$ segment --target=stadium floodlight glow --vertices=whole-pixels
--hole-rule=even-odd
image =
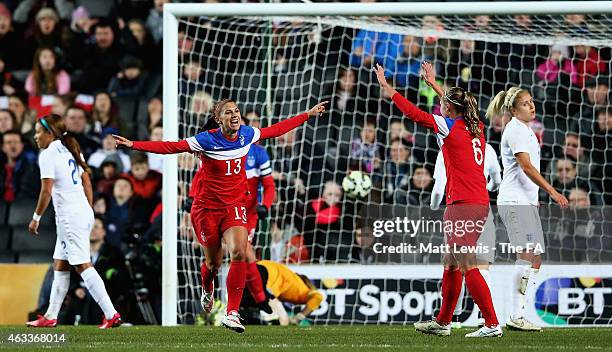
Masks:
[[[239,106],[257,109],[262,115],[262,120],[270,122],[273,116],[286,117],[301,111],[309,104],[335,92],[339,76],[349,66],[331,61],[350,54],[343,49],[351,46],[350,39],[340,31],[334,34],[332,29],[341,28],[356,31],[362,29],[441,40],[477,40],[492,44],[507,43],[551,45],[555,44],[611,47],[612,29],[612,1],[529,1],[525,2],[365,3],[330,3],[204,4],[170,3],[164,5],[163,36],[163,123],[165,140],[177,140],[196,133],[203,122],[191,113],[187,105],[196,105],[192,96],[202,92],[199,103],[208,104],[224,95],[237,99]],[[171,326],[187,322],[195,320],[199,303],[199,251],[191,245],[188,218],[180,206],[188,188],[195,160],[167,154],[164,158],[163,196],[162,326]],[[287,162],[300,155],[298,169],[307,167],[302,180],[306,188],[323,179],[323,172],[334,175],[344,167],[342,156],[350,155],[350,138],[358,135],[361,127],[352,115],[354,122],[340,126],[320,125],[317,119],[304,126],[294,148],[299,148],[295,154],[276,154],[274,162]],[[484,83],[494,88],[498,82],[495,75],[503,71],[523,85],[530,85],[528,71],[514,67],[497,67],[485,62],[481,72],[495,72],[490,76],[482,75],[481,96]],[[533,32],[515,31],[512,15],[546,15],[547,23],[535,23]],[[586,14],[594,31],[586,31],[565,25],[562,19],[550,15]],[[197,62],[205,77],[203,82],[190,82],[182,76],[182,69],[190,62]],[[467,29],[473,15],[493,15],[495,20],[485,28]],[[280,196],[279,203],[286,209],[296,209],[293,187],[280,188],[279,194],[290,194],[289,199]],[[357,82],[365,82],[369,101],[378,101],[379,97],[368,77],[357,72]],[[424,27],[419,16],[438,16],[445,24],[444,28]],[[436,146],[427,144],[424,148],[418,143],[429,143],[423,133],[415,130],[414,135],[418,140],[412,149],[424,153]],[[307,154],[317,146],[325,150],[320,169],[315,162],[319,156]],[[450,55],[442,45],[427,43],[436,55]],[[179,54],[179,42],[188,51],[182,58]],[[196,90],[183,91],[181,83]],[[321,317],[321,321],[328,323],[335,320]],[[539,53],[527,58],[535,62]],[[239,56],[216,57],[222,53]],[[382,21],[374,16],[390,16]],[[340,319],[340,322],[365,323]],[[560,29],[562,36],[550,29]],[[459,64],[448,57],[449,64]],[[376,132],[386,135],[387,129]],[[333,42],[341,47],[324,44]],[[346,249],[339,245],[338,253]],[[206,19],[220,19],[216,23]]]

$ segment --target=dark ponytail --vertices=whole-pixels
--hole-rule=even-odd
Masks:
[[[480,125],[480,121],[478,105],[476,99],[472,93],[464,91],[461,87],[451,87],[445,94],[445,98],[447,102],[454,105],[459,113],[462,115],[465,120],[468,129],[472,136],[477,138],[481,136],[482,132]]]
[[[64,146],[69,150],[73,158],[80,167],[87,173],[91,174],[91,170],[82,157],[79,143],[73,135],[66,130],[62,117],[56,114],[51,114],[42,118],[46,123],[41,122],[44,128],[54,135],[55,139],[59,139]]]

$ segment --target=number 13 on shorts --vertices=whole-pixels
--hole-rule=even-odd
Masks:
[[[240,207],[236,207],[238,206],[234,207],[235,213],[235,220],[242,220],[245,224],[247,221],[247,219],[246,208],[242,206]]]

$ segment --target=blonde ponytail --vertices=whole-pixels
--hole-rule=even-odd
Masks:
[[[499,92],[493,99],[490,103],[487,109],[485,116],[489,119],[494,116],[498,116],[510,111],[510,109],[514,107],[514,104],[518,95],[522,93],[527,91],[521,88],[517,87],[512,87],[507,90]]]

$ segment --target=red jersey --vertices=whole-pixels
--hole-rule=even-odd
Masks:
[[[478,137],[474,137],[469,131],[463,118],[452,119],[427,113],[419,109],[398,93],[392,97],[394,102],[405,115],[418,124],[434,131],[443,154],[448,182],[446,188],[447,199],[445,204],[465,203],[489,205],[489,200],[484,173],[485,145],[484,132]],[[484,131],[484,124],[479,122],[481,129]]]
[[[295,128],[308,120],[308,115],[304,113],[260,130],[249,126],[241,126],[234,139],[230,140],[225,137],[219,128],[203,132],[197,135],[178,142],[167,142],[135,141],[132,149],[162,154],[168,154],[186,152],[201,152],[201,166],[194,180],[197,184],[193,191],[195,201],[201,203],[203,208],[215,209],[228,207],[239,204],[246,204],[249,199],[246,172],[246,158],[251,145],[261,139],[277,137]]]

